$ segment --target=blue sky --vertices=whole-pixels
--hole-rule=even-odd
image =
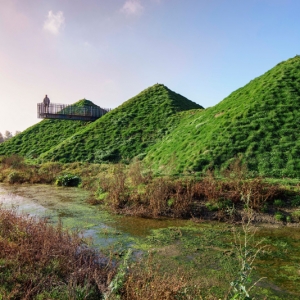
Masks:
[[[41,102],[47,93],[52,102],[71,104],[82,98],[88,99],[105,108],[114,108],[153,84],[162,83],[174,91],[205,107],[209,107],[218,103],[232,92],[273,67],[278,63],[300,53],[300,1],[295,0],[44,0],[0,0],[0,132],[18,130],[22,131],[40,121],[36,116],[36,103]]]

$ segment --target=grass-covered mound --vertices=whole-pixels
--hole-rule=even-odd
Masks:
[[[24,157],[31,158],[36,158],[42,153],[47,151],[56,145],[62,142],[67,138],[73,135],[77,131],[88,125],[88,124],[92,122],[83,121],[61,120],[55,119],[57,120],[43,120],[37,124],[27,129],[21,133],[10,139],[4,143],[0,144],[0,155],[8,155],[17,154]],[[85,99],[81,99],[73,105],[76,107],[81,107],[89,105],[96,106],[90,101]]]
[[[79,107],[89,106],[98,107],[97,105],[96,105],[91,101],[84,98],[85,99],[80,100],[73,104],[72,105],[72,106]]]
[[[182,113],[180,125],[160,142],[153,146],[146,158],[158,171],[165,172],[165,166],[172,165],[172,173],[193,172],[202,171],[210,167],[215,168],[225,167],[237,156],[241,156],[243,161],[248,164],[248,169],[257,174],[275,177],[289,176],[290,177],[300,177],[300,59],[300,55],[279,64],[267,72],[231,94],[221,102],[215,106],[202,111],[190,111]]]
[[[149,146],[154,144],[175,127],[180,120],[174,116],[181,111],[203,107],[170,90],[165,86],[161,84],[157,84],[145,90],[102,117],[82,130],[40,156],[43,161],[54,161],[67,162],[82,161],[95,162],[99,163],[108,161],[113,162],[130,159],[139,155],[142,157],[146,153]]]

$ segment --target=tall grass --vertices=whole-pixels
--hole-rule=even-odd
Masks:
[[[47,163],[39,165],[28,165],[18,156],[11,157],[3,157],[0,166],[0,182],[6,182],[11,184],[26,183],[54,183],[66,179],[76,178],[76,185],[81,181],[81,186],[94,194],[89,202],[93,204],[104,204],[113,212],[150,217],[164,217],[189,218],[193,217],[224,220],[240,218],[237,213],[237,209],[243,209],[244,204],[242,200],[243,196],[250,194],[249,206],[257,211],[262,211],[273,204],[274,200],[279,199],[287,206],[297,203],[293,200],[299,191],[299,187],[292,190],[286,189],[277,182],[270,182],[261,177],[250,178],[248,173],[243,164],[235,162],[220,174],[209,170],[201,177],[190,176],[178,178],[167,176],[155,177],[151,169],[147,168],[142,162],[137,160],[129,165],[120,164],[104,165],[81,163],[62,164],[58,163]]]
[[[101,201],[108,207],[116,212],[147,217],[164,217],[162,216],[185,218],[197,217],[204,218],[229,220],[236,217],[239,218],[236,208],[243,210],[244,203],[243,196],[250,195],[248,202],[249,207],[258,211],[262,210],[265,205],[272,204],[274,199],[279,197],[285,201],[286,199],[285,191],[277,184],[270,184],[260,177],[254,178],[248,178],[248,173],[241,164],[235,164],[226,171],[223,172],[222,176],[209,171],[201,178],[197,179],[193,177],[179,178],[165,177],[154,177],[151,171],[143,168],[135,163],[129,166],[121,165],[115,165],[111,174],[100,175],[101,178],[98,183],[99,187]],[[210,209],[209,205],[213,206],[217,209]]]

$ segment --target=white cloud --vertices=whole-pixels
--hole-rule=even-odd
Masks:
[[[52,11],[49,11],[48,14],[47,19],[44,24],[44,29],[55,35],[59,34],[59,33],[64,26],[65,24],[65,19],[62,11],[58,11],[55,15]]]
[[[124,4],[121,10],[124,13],[128,15],[139,15],[143,12],[144,8],[140,2],[140,0],[127,0]]]

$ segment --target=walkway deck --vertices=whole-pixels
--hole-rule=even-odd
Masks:
[[[77,107],[72,105],[60,104],[51,103],[49,106],[46,106],[42,103],[37,103],[37,117],[44,119],[60,119],[73,120],[94,121],[101,117],[105,114],[110,111],[110,109],[106,109],[96,106],[89,106]]]

